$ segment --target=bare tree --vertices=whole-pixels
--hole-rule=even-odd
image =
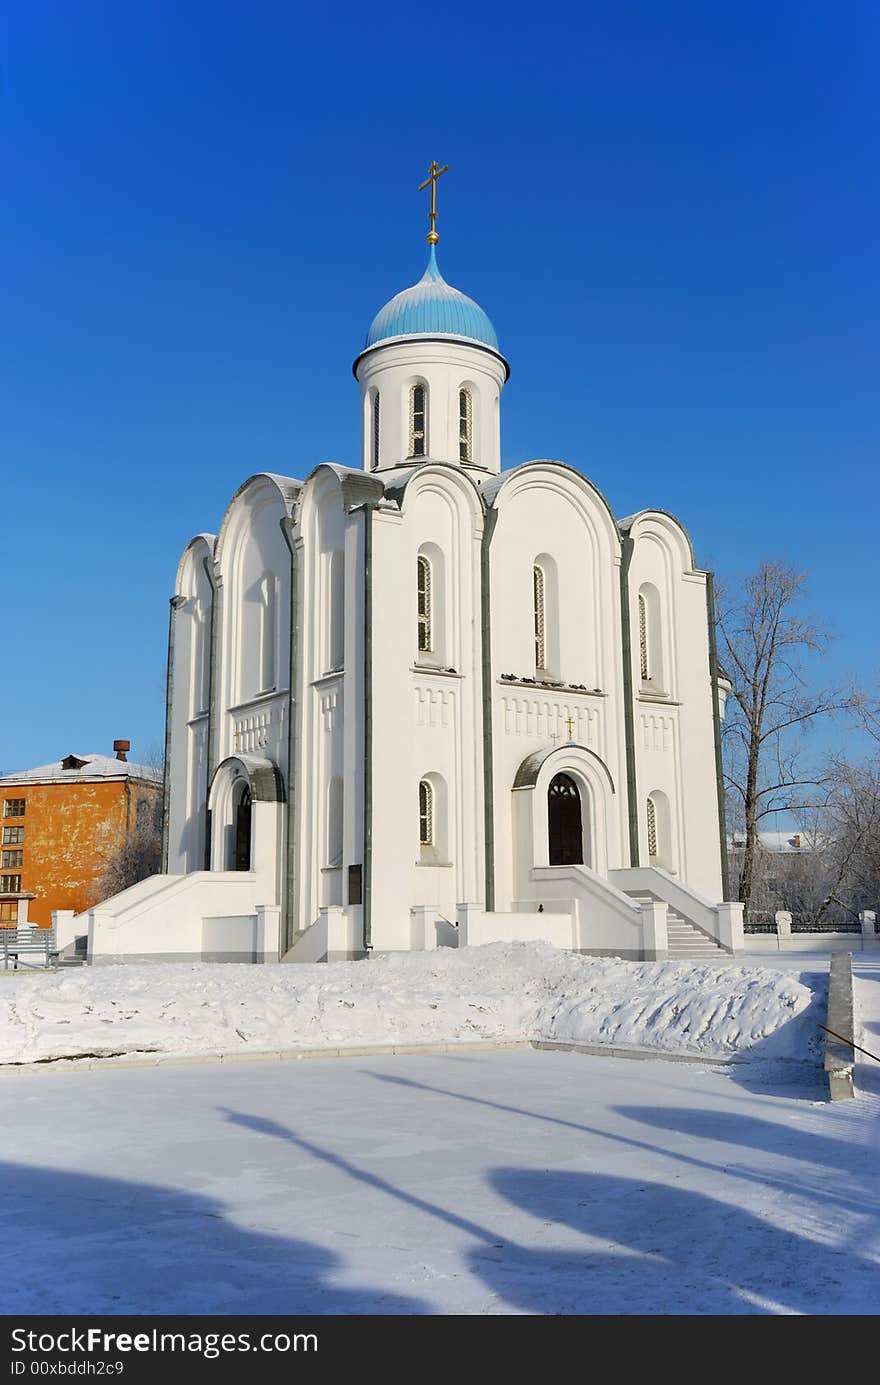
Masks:
[[[857,689],[853,697],[853,708],[862,727],[874,741],[880,744],[880,696],[862,691]],[[880,685],[880,675],[874,680]]]
[[[96,902],[110,897],[148,877],[157,874],[161,867],[161,798],[141,801],[148,810],[140,815],[135,827],[113,856],[108,860],[106,867],[95,888]]]
[[[99,859],[104,858],[90,892],[90,904],[98,903],[161,871],[163,806],[161,792],[137,795],[132,819],[128,825],[125,838],[105,854],[99,852]],[[163,758],[161,748],[153,745],[141,761],[157,785],[161,785],[163,776]]]
[[[855,919],[862,909],[876,909],[880,895],[880,756],[875,756],[861,763],[853,763],[844,757],[836,755],[829,763],[827,771],[828,796],[825,814],[826,840],[829,844],[832,867],[827,895],[819,912],[820,919],[835,905]]]
[[[831,636],[817,621],[803,617],[797,612],[805,594],[806,576],[781,562],[764,562],[746,579],[737,595],[721,591],[717,606],[719,657],[732,683],[723,730],[725,777],[733,802],[734,820],[741,823],[744,837],[739,892],[747,916],[753,888],[760,822],[769,815],[783,811],[791,814],[816,804],[823,776],[811,768],[804,754],[803,733],[821,716],[851,705],[853,699],[837,689],[814,691],[808,685],[802,664],[807,655],[824,652]]]

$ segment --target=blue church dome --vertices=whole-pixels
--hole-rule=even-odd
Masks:
[[[450,285],[442,278],[437,263],[434,246],[432,244],[426,272],[418,283],[396,294],[378,313],[371,324],[365,344],[368,348],[384,340],[406,335],[422,336],[440,334],[470,339],[498,350],[498,341],[492,324],[484,310],[473,300]]]

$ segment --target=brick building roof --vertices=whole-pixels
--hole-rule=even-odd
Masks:
[[[71,754],[63,760],[0,777],[0,786],[6,786],[42,783],[118,780],[130,779],[159,785],[162,781],[162,771],[155,767],[136,764],[95,753],[87,754]]]

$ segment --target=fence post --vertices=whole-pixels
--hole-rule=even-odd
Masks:
[[[875,935],[876,915],[875,910],[862,910],[859,915],[862,935],[864,937],[868,936],[872,937]]]

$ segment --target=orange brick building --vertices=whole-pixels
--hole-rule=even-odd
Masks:
[[[157,810],[162,794],[161,774],[156,769],[127,762],[128,741],[115,742],[116,758],[99,755],[68,755],[64,760],[0,778],[0,927],[30,922],[48,928],[53,910],[72,909],[78,913],[93,903],[109,864]]]

